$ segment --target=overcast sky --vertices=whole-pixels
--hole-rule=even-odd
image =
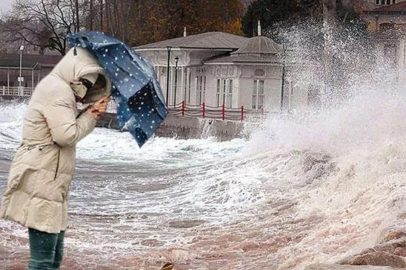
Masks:
[[[10,11],[15,0],[0,0],[0,9],[1,13],[4,13]]]

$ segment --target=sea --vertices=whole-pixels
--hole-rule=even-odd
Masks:
[[[210,136],[210,125],[203,126],[204,137],[186,139],[153,137],[140,149],[129,133],[105,128],[98,128],[78,144],[76,173],[71,186],[69,201],[69,226],[66,232],[64,261],[61,269],[82,270],[146,270],[159,269],[166,263],[173,263],[176,270],[288,270],[302,270],[314,263],[334,263],[378,245],[389,231],[406,231],[406,83],[389,61],[362,44],[358,46],[356,42],[360,37],[349,32],[336,39],[326,38],[325,47],[329,49],[323,55],[334,59],[334,66],[320,60],[315,43],[321,35],[311,36],[315,31],[301,31],[305,26],[299,25],[284,37],[293,39],[290,46],[296,46],[298,63],[306,63],[306,68],[297,74],[288,69],[285,78],[290,81],[290,95],[297,96],[296,85],[316,85],[321,82],[320,103],[298,109],[293,108],[255,120],[247,118],[244,138],[222,141]],[[5,192],[10,164],[21,140],[22,123],[27,106],[26,102],[0,101],[0,197]],[[0,220],[0,269],[25,269],[29,256],[27,229],[10,221]],[[317,67],[334,68],[323,74]],[[313,56],[316,63],[309,62]],[[369,65],[371,58],[375,64]]]
[[[256,125],[247,125],[248,137],[221,142],[214,137],[183,139],[154,137],[140,149],[129,133],[99,127],[78,144],[76,173],[71,188],[69,200],[69,226],[66,233],[64,269],[158,269],[167,262],[175,263],[175,269],[246,269],[303,269],[312,263],[333,263],[378,244],[389,230],[405,230],[406,190],[406,93],[401,85],[376,85],[365,87],[337,106],[323,109],[269,115]],[[21,140],[22,121],[28,103],[3,101],[0,106],[0,195],[5,191],[9,166]],[[28,262],[27,229],[12,222],[0,220],[0,249],[3,253],[3,261],[14,254],[13,261]]]

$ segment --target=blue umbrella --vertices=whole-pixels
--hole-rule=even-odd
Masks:
[[[167,109],[163,95],[153,67],[148,60],[133,50],[127,45],[120,41],[102,32],[92,31],[85,31],[68,36],[67,39],[71,46],[80,46],[86,49],[96,57],[99,63],[105,70],[112,82],[112,96],[115,100],[117,104],[117,120],[122,130],[128,130],[135,139],[140,147],[149,139],[162,123],[167,115]]]

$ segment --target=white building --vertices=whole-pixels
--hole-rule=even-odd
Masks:
[[[154,66],[169,107],[179,106],[182,101],[190,105],[200,105],[204,103],[209,107],[220,107],[224,105],[228,108],[233,108],[237,109],[243,106],[245,110],[264,110],[274,112],[281,111],[281,104],[290,109],[301,108],[307,104],[307,91],[299,91],[298,94],[292,95],[292,84],[286,83],[282,88],[283,75],[282,48],[272,40],[263,36],[248,38],[221,32],[209,32],[201,34],[181,37],[136,47],[135,50],[149,59]],[[169,72],[169,80],[167,76]]]
[[[372,39],[374,42],[377,58],[384,59],[385,63],[396,71],[399,82],[406,84],[406,24],[406,0],[397,0],[395,4],[379,6],[371,10],[364,10],[362,17],[367,23],[368,28],[372,35]]]

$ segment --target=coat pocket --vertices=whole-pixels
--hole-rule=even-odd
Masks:
[[[61,152],[58,148],[57,156],[56,161],[57,159],[56,167],[55,171],[54,180],[56,180],[58,174],[60,161],[60,152]]]

